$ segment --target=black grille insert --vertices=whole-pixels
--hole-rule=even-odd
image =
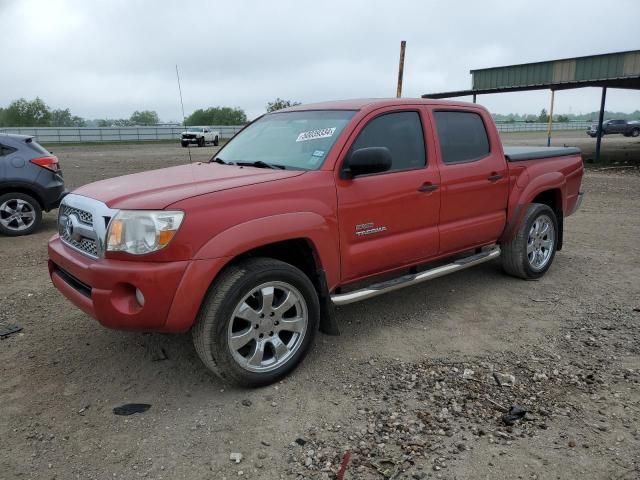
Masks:
[[[54,272],[60,276],[64,281],[76,290],[88,298],[91,298],[91,287],[87,285],[72,275],[61,268],[56,264],[54,264]]]

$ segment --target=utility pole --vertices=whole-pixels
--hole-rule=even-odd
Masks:
[[[400,98],[402,93],[402,85],[403,77],[404,61],[405,55],[406,41],[402,40],[401,43],[400,52],[399,69],[398,73],[397,94],[397,98]]]

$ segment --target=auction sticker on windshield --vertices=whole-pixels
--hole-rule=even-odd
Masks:
[[[336,130],[335,126],[331,128],[327,128],[309,131],[300,133],[297,138],[296,142],[325,138],[333,136],[333,135]]]

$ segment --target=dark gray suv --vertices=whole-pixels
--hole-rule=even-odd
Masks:
[[[0,133],[0,234],[14,236],[31,234],[39,225],[42,218],[42,211],[49,211],[58,207],[66,192],[62,175],[59,165],[58,159],[29,136]]]

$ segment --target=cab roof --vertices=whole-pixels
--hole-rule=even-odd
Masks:
[[[380,108],[392,106],[413,105],[440,105],[450,107],[477,107],[484,108],[477,104],[466,102],[459,102],[447,100],[441,100],[417,98],[363,98],[361,99],[350,99],[298,105],[280,110],[277,112],[287,112],[313,110],[374,110]]]

